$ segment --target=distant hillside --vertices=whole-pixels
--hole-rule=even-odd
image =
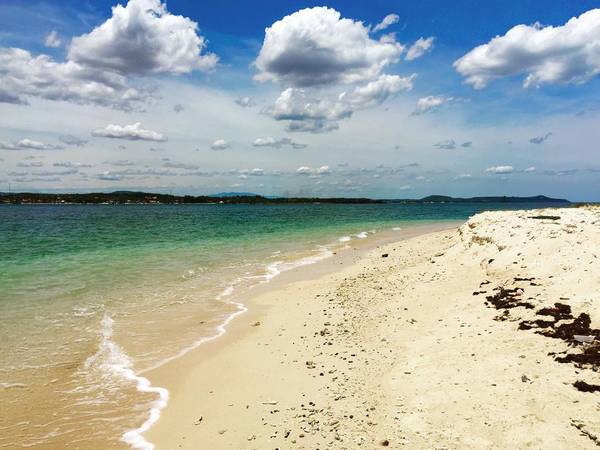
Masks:
[[[570,204],[569,200],[549,198],[545,196],[523,197],[508,197],[504,196],[488,197],[458,198],[439,195],[433,195],[418,199],[407,199],[387,200],[363,198],[304,198],[266,197],[252,193],[238,192],[224,192],[207,196],[182,196],[132,191],[117,191],[108,193],[65,193],[61,194],[49,193],[0,193],[0,203],[25,204],[174,204],[208,203],[249,204],[286,204],[309,203],[351,203],[355,204],[382,203],[409,203],[414,204],[447,203],[533,203]]]
[[[569,200],[552,198],[541,195],[529,197],[499,196],[478,197],[466,198],[457,198],[440,195],[431,195],[418,200],[418,202],[429,203],[431,202],[436,203],[446,202],[447,203],[459,203],[463,202],[478,203],[542,203],[546,202],[551,203],[570,203]]]
[[[260,195],[255,193],[243,192],[223,192],[219,193],[208,195],[208,197],[224,198],[233,197],[260,197]]]

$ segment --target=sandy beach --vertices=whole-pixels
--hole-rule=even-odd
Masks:
[[[503,448],[585,449],[600,446],[600,416],[598,412],[600,352],[595,340],[600,339],[600,258],[600,208],[580,208],[480,213],[458,227],[424,234],[381,246],[365,254],[320,263],[304,273],[298,270],[252,296],[247,303],[249,311],[231,322],[225,335],[144,376],[170,391],[170,399],[159,420],[144,436],[159,449],[410,448],[460,449]]]

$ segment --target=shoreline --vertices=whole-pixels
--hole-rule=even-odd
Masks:
[[[234,290],[234,286],[228,287],[219,297],[236,306],[237,310],[232,313],[215,330],[215,334],[203,337],[191,346],[183,349],[177,354],[170,357],[156,365],[137,372],[133,375],[139,386],[143,385],[144,389],[139,392],[156,392],[160,394],[158,400],[154,401],[147,420],[137,428],[129,430],[123,434],[121,440],[129,444],[134,448],[144,449],[151,448],[154,444],[143,437],[159,421],[162,410],[167,407],[170,396],[170,390],[149,380],[153,373],[194,352],[201,352],[207,344],[217,343],[228,333],[234,333],[238,331],[231,323],[239,316],[247,314],[259,305],[254,304],[254,299],[268,293],[275,292],[285,286],[300,280],[310,281],[330,273],[335,273],[355,263],[368,252],[387,244],[424,234],[455,227],[464,221],[447,220],[410,224],[379,231],[375,234],[371,231],[364,231],[352,236],[341,236],[338,241],[346,245],[332,252],[328,247],[324,254],[316,258],[307,257],[294,262],[291,267],[266,276],[264,280],[247,288],[244,293],[232,299],[228,298]]]
[[[254,294],[248,311],[230,324],[225,335],[146,375],[154,385],[166,387],[172,396],[159,421],[143,436],[158,448],[343,448],[387,446],[413,448],[595,448],[600,425],[596,418],[595,388],[600,380],[589,364],[562,363],[549,354],[568,354],[571,361],[589,345],[545,337],[560,330],[558,319],[538,332],[524,329],[529,322],[535,328],[536,314],[560,301],[568,303],[570,313],[559,319],[591,316],[591,325],[580,329],[595,336],[600,306],[590,302],[600,282],[591,275],[598,266],[593,244],[599,242],[600,211],[592,208],[536,210],[540,220],[527,211],[480,213],[456,231],[439,231],[380,246],[341,268],[307,280],[289,279]],[[499,296],[508,302],[499,307],[491,301]],[[559,215],[559,222],[542,217]]]

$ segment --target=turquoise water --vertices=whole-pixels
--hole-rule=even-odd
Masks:
[[[0,206],[0,339],[3,348],[0,363],[0,402],[5,406],[0,413],[0,446],[11,448],[25,445],[42,448],[127,448],[121,439],[124,432],[141,426],[147,419],[149,409],[160,407],[156,398],[167,399],[158,389],[140,389],[140,374],[218,334],[224,321],[245,308],[235,300],[236,295],[254,284],[268,281],[283,270],[324,258],[348,242],[375,232],[418,223],[465,219],[482,209],[533,208],[539,204],[433,204],[423,205],[389,204],[343,205],[322,204],[288,205],[54,205]],[[146,443],[135,433],[125,440],[143,449]]]

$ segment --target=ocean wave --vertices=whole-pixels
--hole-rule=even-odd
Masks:
[[[135,373],[132,362],[122,348],[112,340],[113,330],[113,320],[109,315],[105,315],[101,322],[101,340],[97,352],[85,361],[84,368],[88,371],[99,369],[109,376],[115,376],[121,379],[134,382],[139,392],[156,394],[158,398],[151,403],[148,417],[140,427],[127,431],[121,436],[121,440],[137,450],[151,450],[155,447],[142,436],[159,418],[162,410],[168,404],[169,392],[166,388],[152,386],[148,379]]]

